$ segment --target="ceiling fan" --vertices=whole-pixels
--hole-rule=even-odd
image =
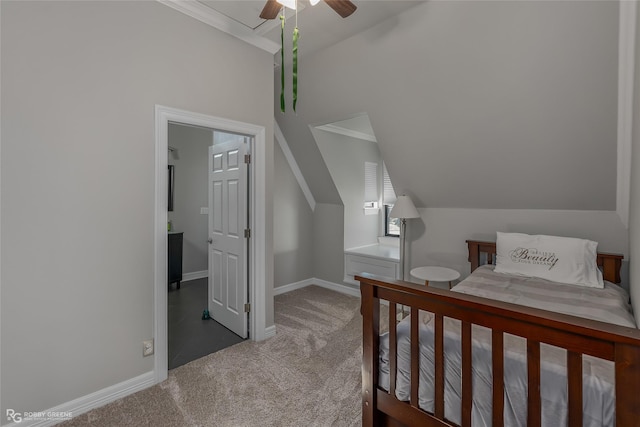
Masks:
[[[343,18],[350,16],[357,8],[355,4],[349,0],[323,0],[329,6]],[[270,19],[275,19],[282,8],[283,4],[287,3],[286,1],[268,0],[260,14],[260,18],[269,20]],[[314,5],[320,0],[310,0],[311,4]]]

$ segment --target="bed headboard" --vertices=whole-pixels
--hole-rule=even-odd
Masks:
[[[494,256],[496,253],[496,243],[494,242],[467,240],[468,250],[468,259],[471,264],[471,270],[472,272],[483,263],[482,259],[486,257],[486,264],[495,264]],[[619,254],[597,253],[597,264],[602,270],[604,280],[617,284],[621,282],[620,272],[622,263],[624,256]],[[485,257],[481,256],[485,253]]]

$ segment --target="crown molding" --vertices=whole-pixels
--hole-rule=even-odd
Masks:
[[[255,32],[244,25],[237,22],[197,1],[181,0],[156,0],[160,3],[174,9],[228,34],[261,49],[273,54],[277,53],[280,49],[280,45],[266,38],[256,34]]]

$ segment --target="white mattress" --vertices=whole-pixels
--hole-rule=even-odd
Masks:
[[[583,426],[615,426],[614,370],[613,363],[588,356],[583,356]],[[564,350],[542,344],[541,349],[541,382],[542,426],[567,425],[567,385],[565,365],[566,354]],[[505,381],[504,418],[506,426],[526,426],[527,386],[526,341],[521,338],[505,334],[505,354],[504,361]],[[492,410],[492,390],[491,339],[490,330],[473,325],[473,393],[472,426],[491,426]],[[461,356],[459,322],[452,319],[445,319],[445,417],[455,423],[460,424],[461,398]],[[489,282],[499,283],[500,279],[509,281],[510,286],[499,285],[503,300],[515,299],[522,304],[524,291],[526,299],[537,300],[527,289],[533,286],[538,289],[540,282],[517,276],[505,277],[501,274],[493,272],[491,267],[481,267],[453,290],[483,296],[491,293]],[[430,413],[434,411],[434,383],[433,320],[430,314],[421,312],[420,327],[420,350],[421,354],[419,396],[419,406]],[[396,397],[407,402],[410,397],[410,330],[409,317],[397,325],[398,347]],[[610,319],[633,319],[627,308],[626,293],[616,285],[608,284],[606,288],[593,296],[582,296],[576,300],[586,298],[586,305],[592,304],[608,306],[610,312],[614,311],[612,307],[621,304],[612,300],[622,300],[622,305]],[[382,334],[380,342],[380,365],[379,384],[388,391],[389,385],[389,351],[388,334]],[[575,308],[569,297],[567,304],[574,315],[576,310],[593,318],[592,309]],[[584,290],[573,287],[560,292],[581,294]],[[554,282],[544,281],[546,286],[555,286]],[[526,304],[535,307],[537,303]],[[542,299],[547,300],[546,293]]]

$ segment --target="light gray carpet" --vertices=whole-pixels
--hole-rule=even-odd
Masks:
[[[160,384],[79,416],[61,425],[66,426],[338,426],[359,426],[361,422],[361,385],[362,325],[359,309],[359,299],[314,286],[304,288],[275,297],[275,321],[278,335],[260,343],[246,341],[189,363],[171,371],[167,380]]]

